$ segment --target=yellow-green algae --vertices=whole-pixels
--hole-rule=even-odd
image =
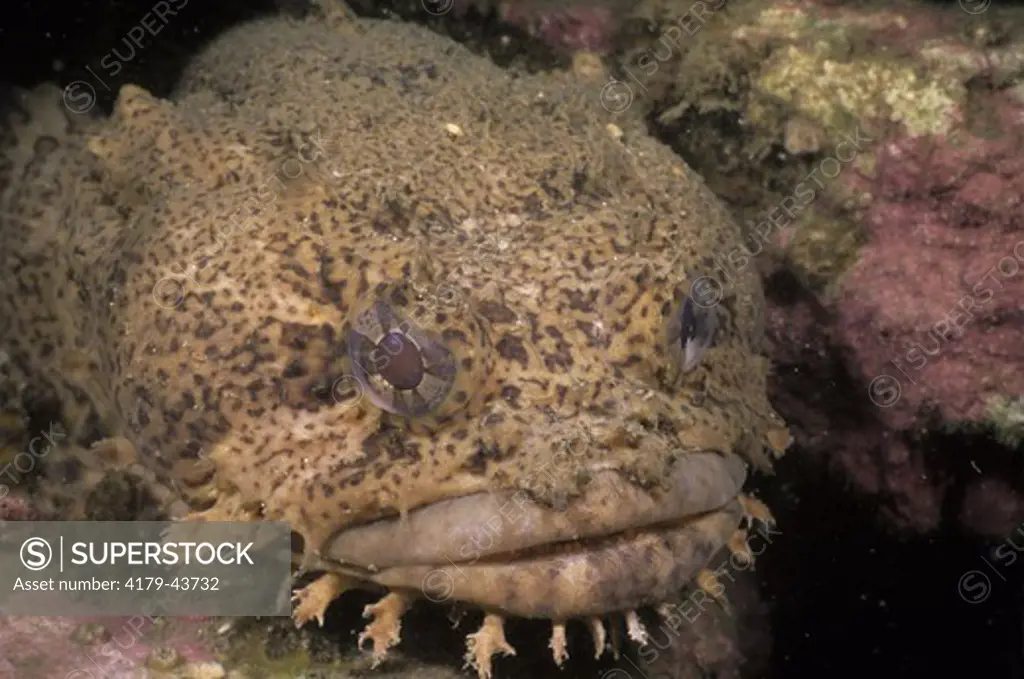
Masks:
[[[834,207],[823,210],[812,206],[797,218],[791,227],[792,231],[784,250],[786,260],[807,286],[818,291],[826,298],[831,298],[837,291],[837,286],[842,275],[855,261],[864,239],[855,222],[845,210]]]
[[[942,134],[950,130],[956,120],[955,112],[966,99],[966,90],[959,78],[934,72],[922,73],[909,65],[891,57],[868,56],[848,59],[849,43],[840,33],[826,36],[807,47],[789,45],[774,52],[754,82],[754,88],[760,94],[781,99],[797,111],[830,129],[846,129],[864,119],[883,119],[904,124],[911,135]]]
[[[1001,443],[1008,446],[1016,446],[1024,442],[1024,397],[1020,396],[1014,397],[1002,396],[990,399],[987,405],[987,412],[989,423],[994,431],[997,440]]]

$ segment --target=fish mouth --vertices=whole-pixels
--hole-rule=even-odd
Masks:
[[[619,470],[606,469],[595,473],[581,494],[559,510],[535,504],[523,491],[474,494],[438,502],[411,511],[405,518],[391,518],[347,528],[331,537],[320,554],[322,560],[364,573],[361,577],[389,589],[418,590],[431,601],[465,601],[487,609],[523,617],[557,619],[599,615],[664,602],[695,577],[735,533],[744,515],[737,498],[746,478],[747,465],[734,454],[693,453],[678,457],[661,485],[644,490]]]

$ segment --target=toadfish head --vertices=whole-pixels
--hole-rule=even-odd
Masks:
[[[500,618],[511,615],[553,620],[555,659],[564,659],[565,621],[624,613],[635,631],[635,609],[665,601],[700,574],[716,550],[736,546],[747,516],[766,516],[740,494],[752,463],[766,468],[781,426],[766,399],[767,362],[757,353],[761,292],[755,271],[717,272],[717,259],[741,243],[739,229],[702,183],[672,152],[645,134],[642,122],[621,118],[610,136],[598,93],[582,97],[555,76],[512,77],[476,56],[451,57],[451,42],[416,27],[382,22],[336,26],[268,21],[237,30],[214,42],[189,70],[173,104],[125,86],[112,116],[87,146],[98,187],[80,186],[83,228],[69,235],[85,287],[111,291],[86,300],[118,415],[141,457],[179,487],[201,518],[286,520],[295,530],[302,565],[326,574],[297,595],[296,621],[315,620],[344,589],[372,585],[389,589],[366,633],[379,657],[397,640],[400,613],[416,597],[472,603],[488,612],[483,628],[471,639],[472,663],[487,676],[492,652],[506,648]]]

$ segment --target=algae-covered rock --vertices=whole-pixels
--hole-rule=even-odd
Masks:
[[[1024,442],[1024,397],[1000,396],[990,400],[987,413],[989,423],[994,430],[996,438],[1001,442],[1010,446],[1017,446]]]
[[[802,113],[829,129],[842,130],[882,120],[903,124],[911,136],[947,133],[957,120],[959,110],[966,98],[966,86],[957,79],[931,75],[919,76],[914,64],[870,56],[848,60],[836,59],[833,46],[822,40],[806,50],[792,44],[775,52],[754,83],[757,94],[783,100],[796,112]],[[757,104],[753,103],[749,113],[756,122],[758,115]]]

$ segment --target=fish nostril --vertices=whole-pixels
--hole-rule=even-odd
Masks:
[[[656,428],[655,422],[645,416],[636,416],[632,419],[644,428],[643,429],[649,432],[654,431]]]
[[[665,415],[659,414],[657,418],[656,430],[660,433],[674,436],[679,432],[674,421]]]
[[[649,445],[663,445],[674,446],[678,444],[678,428],[674,420],[668,415],[663,413],[649,414],[645,412],[637,412],[626,416],[618,429],[619,435],[618,441],[633,449]]]
[[[640,447],[654,429],[654,423],[644,415],[632,414],[622,420],[620,425],[617,429],[617,440],[632,449],[636,449]]]
[[[626,446],[632,449],[638,449],[644,437],[643,433],[637,430],[635,426],[631,427],[627,424],[623,430],[623,440]]]

